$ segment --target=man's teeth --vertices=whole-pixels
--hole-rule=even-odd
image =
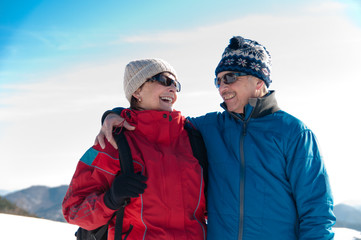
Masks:
[[[228,100],[234,97],[236,95],[232,93],[227,93],[229,94],[224,94],[223,97],[224,100]]]

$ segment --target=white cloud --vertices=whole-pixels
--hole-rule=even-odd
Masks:
[[[307,12],[313,13],[316,14],[324,14],[329,12],[329,13],[333,14],[336,12],[342,14],[342,10],[343,11],[347,9],[347,5],[344,3],[333,1],[327,1],[323,2],[319,2],[318,4],[314,5],[310,5],[304,8],[306,11]]]

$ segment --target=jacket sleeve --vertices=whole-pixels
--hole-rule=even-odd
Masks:
[[[192,127],[201,132],[202,130],[206,130],[204,128],[204,120],[206,116],[204,114],[203,116],[193,117],[187,117],[187,119]]]
[[[104,121],[107,116],[111,113],[112,113],[120,115],[120,113],[126,108],[120,107],[115,107],[117,108],[113,108],[112,110],[107,110],[107,111],[103,113],[101,120],[101,124],[103,124]]]
[[[62,204],[63,215],[67,222],[77,225],[88,230],[93,230],[107,223],[111,218],[115,210],[111,210],[105,205],[103,200],[105,192],[108,190],[114,178],[116,173],[119,169],[116,164],[119,164],[119,160],[112,157],[113,153],[107,153],[106,150],[110,148],[108,143],[104,151],[97,149],[95,145],[87,151],[79,161],[76,169]]]
[[[290,182],[298,213],[299,227],[299,239],[302,240],[310,239],[325,240],[333,239],[334,234],[332,228],[336,220],[333,210],[333,199],[330,187],[328,176],[321,156],[316,138],[308,128],[288,142],[288,150],[286,153],[286,158],[288,162],[287,169],[287,174]]]

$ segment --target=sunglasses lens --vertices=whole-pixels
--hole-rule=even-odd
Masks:
[[[156,81],[163,85],[163,86],[167,86],[167,87],[172,85],[173,83],[176,88],[176,91],[179,92],[180,92],[181,87],[179,82],[164,75],[160,74],[153,76],[151,79]]]
[[[237,82],[237,77],[244,76],[250,75],[249,74],[241,72],[236,72],[234,73],[228,73],[224,75],[220,78],[215,78],[215,84],[217,88],[219,88],[222,80],[223,80],[225,84],[230,84],[235,82],[236,80]]]
[[[224,75],[220,78],[215,78],[215,84],[217,88],[219,88],[222,80],[222,78],[225,84],[230,84],[236,81],[237,79],[237,77],[235,73],[228,73]]]
[[[173,80],[165,76],[161,75],[160,78],[161,81],[164,86],[171,86],[171,85],[173,82]]]
[[[224,77],[225,80],[224,80],[226,84],[229,84],[235,82],[237,80],[237,76],[233,73],[227,73],[229,74],[225,74]]]

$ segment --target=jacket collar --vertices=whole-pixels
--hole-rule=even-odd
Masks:
[[[278,111],[280,110],[275,97],[275,92],[276,91],[272,90],[264,97],[260,98],[250,98],[248,103],[245,107],[245,109],[244,114],[240,115],[240,114],[228,111],[226,104],[223,102],[221,105],[222,108],[230,114],[237,119],[242,118],[242,120],[252,118],[260,118]]]
[[[127,122],[136,127],[133,134],[141,135],[145,138],[152,142],[163,143],[169,143],[173,141],[180,135],[184,128],[185,119],[179,111],[173,111],[171,112],[167,111],[145,110],[141,111],[126,109],[120,114],[125,118]]]

